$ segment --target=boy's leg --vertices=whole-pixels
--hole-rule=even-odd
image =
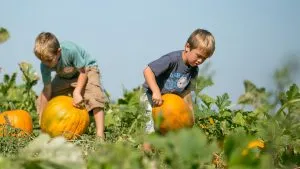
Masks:
[[[155,131],[154,126],[154,122],[152,116],[152,102],[149,102],[149,101],[151,97],[149,94],[145,93],[141,96],[140,100],[143,105],[144,105],[145,109],[145,114],[149,119],[150,120],[146,122],[145,131],[148,134],[154,133]],[[153,148],[151,144],[147,141],[143,143],[142,146],[143,151],[148,152],[152,152]]]
[[[100,82],[100,73],[98,69],[98,68],[93,67],[85,69],[88,77],[88,79],[83,96],[84,96],[84,101],[86,108],[88,111],[93,110],[94,118],[95,116],[96,130],[96,135],[103,138],[105,137],[104,132],[104,110],[106,99],[107,101],[104,91]]]
[[[38,116],[38,117],[39,122],[38,120],[40,126],[41,122],[41,118],[42,112],[40,112],[41,106],[41,104],[42,92],[41,93],[36,99],[35,104]]]
[[[93,111],[95,121],[96,125],[96,135],[102,138],[105,138],[104,129],[104,121],[105,119],[104,114],[104,110],[101,108],[94,108]]]
[[[141,100],[145,106],[145,114],[147,118],[148,116],[149,120],[150,121],[146,122],[145,132],[149,134],[154,132],[155,131],[154,126],[154,122],[152,116],[152,107],[150,102],[149,101],[149,96],[145,93],[141,96]]]
[[[73,92],[74,89],[75,88],[70,85],[78,80],[76,79],[78,78],[68,79],[64,79],[57,76],[54,76],[56,77],[52,80],[51,85],[52,90],[51,97],[52,98],[59,95],[64,95],[71,96]],[[39,123],[40,125],[41,115],[42,117],[42,112],[39,112],[41,104],[42,93],[41,93],[36,100],[35,104],[36,104],[37,113],[39,114]]]

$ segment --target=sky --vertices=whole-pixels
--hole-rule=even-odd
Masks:
[[[227,92],[230,96],[231,100],[235,101],[244,91],[243,80],[250,80],[259,87],[271,88],[273,84],[272,77],[274,71],[293,55],[300,56],[300,0],[294,0],[285,1],[279,0],[256,0],[242,1],[238,0],[218,1],[191,0],[187,1],[177,0],[153,0],[149,1],[135,0],[120,1],[112,0],[108,1],[94,0],[54,0],[50,1],[32,0],[21,1],[17,0],[0,0],[0,27],[7,28],[11,36],[8,41],[0,45],[0,66],[3,70],[0,74],[0,81],[4,73],[10,74],[17,71],[21,75],[17,63],[24,61],[31,63],[40,76],[39,63],[33,52],[33,47],[36,36],[43,31],[48,31],[54,33],[60,41],[72,41],[86,49],[98,62],[102,76],[101,80],[105,89],[111,94],[112,99],[121,98],[124,89],[130,90],[144,83],[143,70],[148,63],[171,51],[182,50],[189,35],[197,28],[207,29],[213,34],[216,40],[216,50],[214,54],[206,63],[211,65],[210,70],[215,72],[213,77],[214,85],[203,91],[204,93],[214,97]],[[43,89],[41,80],[33,89],[38,93]]]

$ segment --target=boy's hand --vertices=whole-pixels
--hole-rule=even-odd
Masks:
[[[73,106],[79,108],[81,108],[83,104],[83,98],[81,94],[79,93],[75,93],[74,91],[73,96]]]
[[[152,101],[154,105],[159,106],[163,103],[163,101],[160,93],[153,93],[152,96]]]

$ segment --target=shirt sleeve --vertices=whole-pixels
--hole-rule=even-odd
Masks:
[[[84,56],[85,56],[81,51],[77,50],[73,52],[72,51],[72,56],[74,68],[75,67],[78,69],[85,67],[85,61]]]
[[[51,83],[51,71],[47,66],[42,63],[40,64],[40,68],[42,76],[42,80],[45,86],[46,85]]]
[[[173,61],[169,55],[165,55],[159,58],[160,59],[155,60],[147,65],[151,68],[151,69],[156,77],[160,75],[166,71],[167,69],[168,71],[171,66],[172,68],[173,62]]]

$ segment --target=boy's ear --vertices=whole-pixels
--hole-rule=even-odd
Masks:
[[[61,53],[61,48],[58,48],[57,53],[58,54],[60,55]]]
[[[191,44],[187,43],[185,45],[185,52],[190,52],[190,45]]]

